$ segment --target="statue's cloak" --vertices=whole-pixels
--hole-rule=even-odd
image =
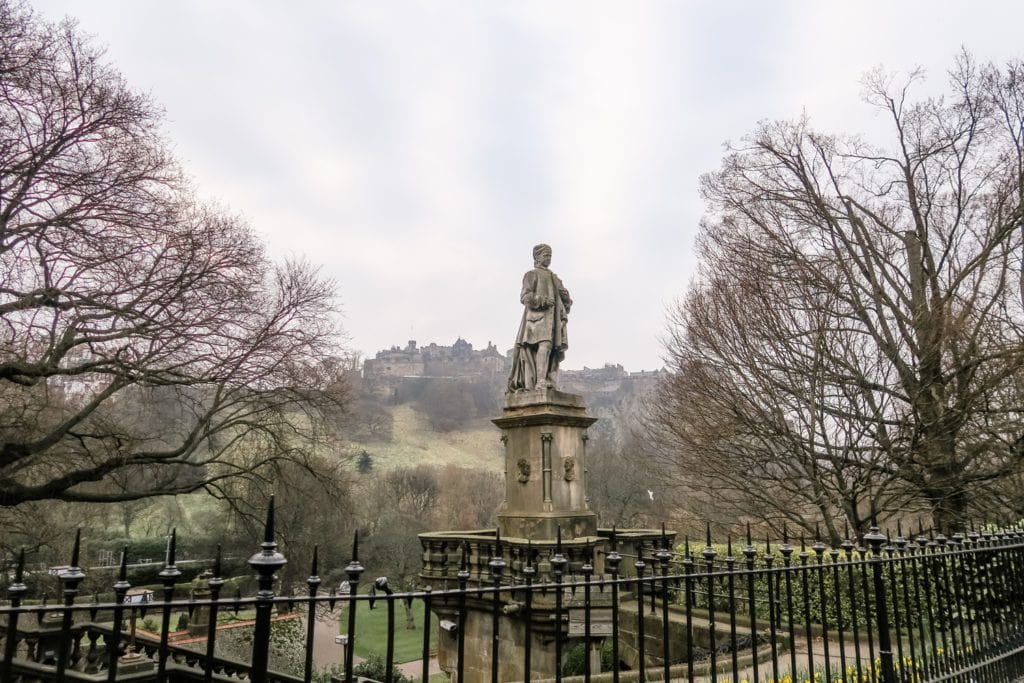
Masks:
[[[524,308],[513,352],[512,367],[508,383],[508,391],[522,390],[526,385],[525,379],[527,375],[525,364],[533,362],[532,354],[524,351],[524,346],[551,340],[552,346],[550,362],[552,368],[557,368],[568,348],[567,329],[567,315],[572,302],[568,292],[557,275],[545,268],[535,268],[524,274],[521,298]],[[554,304],[540,311],[531,305],[537,296],[553,299]],[[535,368],[534,376],[540,378],[547,374],[548,369]]]

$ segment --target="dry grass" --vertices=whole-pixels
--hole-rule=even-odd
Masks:
[[[409,405],[400,405],[389,408],[394,418],[394,437],[391,443],[373,444],[366,448],[372,455],[376,466],[384,468],[410,466],[421,464],[444,465],[501,470],[503,464],[499,430],[486,419],[480,419],[464,429],[447,433],[434,432],[430,427],[425,415],[416,411]]]

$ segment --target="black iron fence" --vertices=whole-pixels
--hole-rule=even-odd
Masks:
[[[249,561],[259,586],[254,596],[222,596],[219,561],[201,591],[181,591],[172,536],[159,588],[141,605],[126,578],[124,557],[112,600],[96,602],[80,597],[79,541],[68,566],[59,571],[63,600],[56,604],[40,604],[27,595],[22,557],[0,610],[3,641],[0,683],[48,681],[238,681],[294,683],[325,679],[313,661],[315,614],[343,610],[339,638],[348,644],[334,680],[353,680],[361,615],[383,607],[388,627],[379,645],[385,663],[384,680],[394,677],[395,609],[415,605],[443,617],[440,631],[422,628],[421,679],[428,682],[431,658],[441,655],[448,675],[457,680],[645,681],[824,682],[1013,681],[1024,672],[1024,531],[1015,529],[890,538],[873,529],[861,539],[830,548],[819,541],[754,546],[749,536],[742,545],[687,547],[675,552],[649,535],[629,546],[612,533],[575,546],[569,558],[569,544],[518,544],[481,536],[474,545],[434,539],[424,543],[430,586],[414,592],[393,592],[384,578],[364,582],[356,538],[342,591],[322,587],[315,552],[303,596],[275,594],[274,575],[286,562],[274,542],[272,505],[263,543]],[[273,621],[286,612],[305,616],[298,639],[303,657],[293,673],[273,671],[269,656]],[[250,658],[241,662],[218,653],[218,612],[253,610]],[[172,614],[202,612],[206,627],[185,645],[172,642]],[[140,611],[159,619],[159,637],[135,634],[133,617]],[[493,663],[488,672],[466,668],[468,649]]]

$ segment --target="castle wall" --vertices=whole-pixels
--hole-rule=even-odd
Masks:
[[[433,344],[421,347],[413,340],[403,347],[397,346],[378,352],[374,358],[366,360],[363,367],[363,380],[382,396],[393,394],[405,379],[430,377],[475,380],[494,382],[496,392],[504,392],[504,377],[510,370],[511,352],[502,355],[492,343],[482,350],[475,350],[469,342],[458,338],[452,346]],[[600,368],[585,368],[581,370],[564,370],[560,373],[559,386],[560,390],[597,398],[604,396],[618,404],[618,395],[642,395],[652,390],[664,371],[627,372],[620,364],[608,364]],[[606,408],[601,400],[596,400],[592,407],[599,413]]]

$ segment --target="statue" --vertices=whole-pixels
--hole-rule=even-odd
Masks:
[[[524,275],[520,299],[525,308],[514,347],[512,369],[508,383],[508,392],[532,390],[536,388],[556,388],[558,368],[568,346],[566,325],[568,313],[572,303],[569,293],[557,275],[548,269],[552,253],[551,246],[540,244],[533,248],[534,268]]]

